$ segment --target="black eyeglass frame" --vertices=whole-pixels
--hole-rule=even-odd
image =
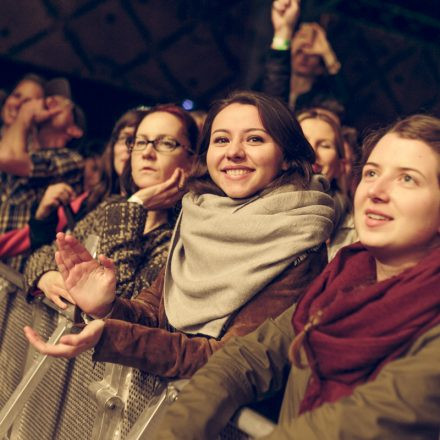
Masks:
[[[151,140],[145,137],[142,137],[143,141],[145,141],[145,145],[141,148],[135,149],[136,139],[140,136],[131,137],[126,139],[126,144],[131,154],[134,151],[139,152],[143,151],[147,148],[149,144],[152,144],[153,148],[156,152],[166,153],[170,153],[174,151],[180,147],[184,148],[191,152],[191,149],[186,146],[178,141],[174,138],[170,136],[165,135],[161,135],[155,139]],[[172,141],[174,147],[163,149],[157,147],[165,140]]]

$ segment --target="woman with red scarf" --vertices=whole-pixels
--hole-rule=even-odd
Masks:
[[[360,242],[343,248],[297,304],[275,320],[269,320],[248,336],[233,340],[213,356],[205,367],[198,371],[165,416],[157,439],[210,439],[215,437],[239,407],[264,398],[283,387],[282,377],[286,367],[290,369],[278,423],[272,433],[260,438],[269,439],[333,440],[340,439],[438,439],[440,426],[440,129],[440,119],[416,114],[400,121],[389,128],[368,138],[365,144],[362,175],[355,197],[355,222]]]

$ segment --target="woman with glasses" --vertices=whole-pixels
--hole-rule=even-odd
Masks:
[[[192,171],[188,186],[189,191],[182,200],[182,211],[176,223],[166,267],[151,287],[142,291],[135,300],[118,299],[113,261],[101,254],[96,262],[79,242],[70,236],[59,234],[57,238],[58,250],[56,259],[67,288],[79,307],[93,319],[80,334],[64,336],[57,345],[46,344],[29,326],[25,331],[30,342],[41,352],[57,356],[71,357],[95,346],[94,360],[122,363],[165,377],[189,377],[206,362],[209,356],[233,336],[247,334],[268,317],[275,317],[295,302],[326,262],[325,242],[332,229],[333,201],[323,190],[321,179],[312,175],[313,151],[303,136],[300,127],[285,105],[273,98],[253,92],[238,92],[213,105],[207,116],[202,134],[199,161]],[[136,132],[131,149],[132,176],[146,182],[156,182],[160,175],[149,158],[161,154],[171,155],[188,145],[186,139],[176,131],[170,139],[168,130],[160,125],[157,116],[154,127],[146,124],[147,116]],[[140,190],[134,195],[142,201],[143,196]]]
[[[117,264],[118,271],[117,276],[118,295],[130,296],[139,291],[141,287],[150,285],[165,262],[175,214],[171,208],[177,199],[169,199],[164,203],[170,192],[181,196],[175,177],[177,164],[173,162],[161,163],[157,168],[164,172],[158,179],[147,179],[140,174],[130,179],[131,172],[129,147],[135,131],[146,115],[150,114],[154,115],[157,110],[134,109],[125,113],[116,123],[110,140],[103,155],[106,180],[102,180],[92,193],[85,198],[82,208],[87,212],[87,206],[96,206],[85,217],[78,221],[72,231],[76,238],[84,243],[89,239],[89,243],[94,242],[94,247],[112,258]],[[62,309],[66,307],[63,299],[74,302],[65,287],[54,260],[56,245],[54,243],[41,248],[30,256],[25,268],[25,277],[28,288],[29,297],[41,291]],[[189,145],[195,145],[197,137],[197,128],[187,113],[175,106],[166,106],[160,114],[171,115]],[[180,166],[188,167],[192,159],[191,153],[186,149],[180,148],[177,155],[182,159]],[[144,198],[146,208],[134,203],[127,203],[127,195],[136,193]],[[126,167],[125,180],[125,187],[118,182]],[[135,152],[136,162],[140,160]],[[159,199],[164,195],[164,201]]]

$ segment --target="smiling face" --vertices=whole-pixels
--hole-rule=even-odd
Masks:
[[[170,178],[176,168],[188,169],[190,165],[190,157],[187,149],[181,146],[170,152],[157,152],[150,142],[142,151],[133,151],[131,154],[131,164],[133,181],[140,188],[146,188],[163,182]],[[136,137],[140,136],[150,140],[154,140],[161,136],[167,136],[174,139],[184,146],[188,146],[189,142],[186,135],[184,126],[179,118],[167,112],[158,111],[147,115],[139,125],[136,133]]]
[[[31,80],[22,80],[15,88],[5,101],[1,111],[1,117],[5,126],[11,125],[15,120],[22,104],[32,99],[39,99],[43,97],[44,93],[41,85]]]
[[[305,136],[314,150],[316,155],[316,161],[314,167],[315,172],[320,172],[330,181],[339,177],[341,173],[341,166],[342,162],[339,156],[336,144],[336,138],[335,133],[331,125],[325,121],[317,118],[308,118],[301,121],[300,124]]]
[[[440,223],[440,193],[439,178],[440,162],[439,155],[422,141],[400,138],[395,132],[384,136],[373,149],[362,172],[362,178],[355,195],[355,225],[361,242],[376,256],[383,259],[393,259],[404,262],[417,263],[426,253],[427,249],[439,245]]]
[[[287,167],[283,159],[283,152],[263,126],[257,108],[252,105],[233,103],[219,112],[213,121],[209,146],[206,160],[209,173],[212,179],[219,188],[231,198],[244,198],[249,197],[262,190],[270,184]]]

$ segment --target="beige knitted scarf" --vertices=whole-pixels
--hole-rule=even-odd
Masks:
[[[183,198],[182,210],[174,231],[166,268],[164,292],[165,311],[169,322],[175,329],[192,334],[200,333],[217,338],[225,322],[234,311],[246,303],[306,251],[326,241],[332,232],[334,211],[332,198],[323,191],[325,183],[315,175],[309,190],[296,190],[293,185],[286,185],[248,199],[237,199],[209,194],[197,195],[190,193]]]

